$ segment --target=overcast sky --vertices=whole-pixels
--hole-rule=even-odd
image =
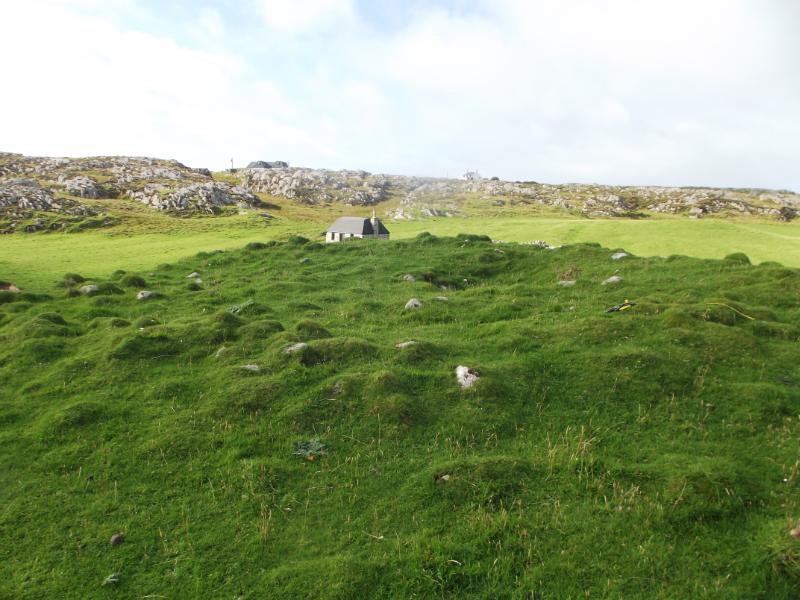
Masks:
[[[0,99],[0,150],[36,155],[150,155],[216,169],[257,159],[289,161],[293,165],[456,177],[471,168],[485,176],[542,181],[789,188],[800,191],[800,0],[240,0],[0,0],[0,55],[3,59]]]

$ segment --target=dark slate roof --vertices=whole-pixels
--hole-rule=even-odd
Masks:
[[[369,218],[351,217],[341,217],[335,221],[331,227],[327,231],[329,232],[368,235],[373,235],[376,233]],[[378,224],[378,234],[389,234],[389,232],[380,220],[377,220]]]

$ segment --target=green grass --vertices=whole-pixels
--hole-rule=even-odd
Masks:
[[[366,215],[370,210],[331,206],[310,208],[286,203],[279,205],[278,218],[266,224],[253,212],[243,216],[175,218],[129,202],[115,201],[123,207],[111,214],[123,220],[123,224],[112,228],[73,234],[56,233],[0,236],[0,276],[23,286],[43,285],[67,271],[77,271],[105,277],[118,269],[149,270],[160,264],[185,258],[201,250],[230,249],[255,240],[284,238],[293,233],[316,239],[336,217],[346,212]],[[552,212],[538,215],[488,215],[481,217],[420,220],[388,223],[394,239],[407,239],[425,230],[440,235],[453,235],[466,230],[487,234],[496,239],[521,242],[542,239],[556,245],[585,242],[597,242],[609,247],[622,247],[643,256],[665,256],[676,254],[708,258],[720,258],[737,251],[745,252],[755,262],[776,261],[789,266],[800,266],[800,224],[771,222],[760,220],[657,218],[642,220],[610,219],[587,219],[560,215],[554,216]]]
[[[0,598],[647,598],[790,599],[800,583],[800,544],[787,534],[800,517],[798,490],[800,387],[797,365],[799,270],[749,264],[739,255],[726,260],[635,258],[612,261],[610,249],[580,244],[551,251],[526,246],[490,244],[479,239],[422,236],[413,240],[324,246],[298,238],[245,250],[198,254],[179,262],[90,282],[102,284],[98,296],[75,295],[75,282],[38,284],[21,295],[0,292]],[[459,389],[453,371],[459,364],[475,368],[482,377],[472,390]],[[557,286],[559,272],[581,272],[574,288]],[[134,299],[141,282],[162,296],[145,302]],[[627,298],[638,303],[630,311],[606,314],[605,309]],[[624,281],[615,287],[599,284],[618,269]],[[196,269],[204,281],[190,290],[186,276]],[[402,310],[412,295],[424,303],[419,311]],[[302,340],[308,346],[289,356],[283,349]],[[125,543],[112,548],[109,537],[123,531]],[[394,346],[408,339],[419,343],[401,351]]]

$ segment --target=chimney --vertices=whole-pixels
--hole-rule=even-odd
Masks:
[[[376,216],[375,210],[373,208],[373,213],[372,215],[371,222],[373,229],[374,235],[378,237],[379,231],[379,222]]]

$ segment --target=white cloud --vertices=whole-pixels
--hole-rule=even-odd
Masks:
[[[353,0],[258,0],[260,12],[266,24],[271,28],[284,32],[301,32],[336,23],[353,19],[355,13]]]
[[[198,166],[223,167],[232,154],[238,163],[257,158],[288,160],[294,164],[416,174],[453,175],[469,168],[506,178],[550,181],[800,187],[795,159],[800,153],[800,43],[785,22],[798,11],[780,0],[635,2],[631,0],[543,2],[516,0],[485,1],[480,12],[452,12],[437,8],[417,13],[401,27],[373,27],[351,2],[342,0],[256,1],[268,24],[248,29],[219,7],[197,12],[187,40],[135,30],[123,19],[84,9],[99,0],[46,0],[47,10],[22,2],[6,8],[0,26],[0,53],[14,58],[3,63],[7,93],[0,95],[0,142],[4,149],[35,154],[135,153],[174,157]],[[112,14],[142,14],[144,7],[133,0],[112,0]]]

